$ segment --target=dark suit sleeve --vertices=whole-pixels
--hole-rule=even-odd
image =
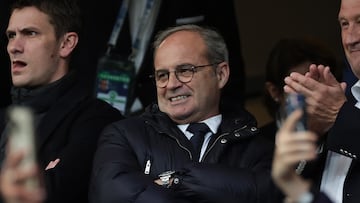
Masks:
[[[327,143],[329,149],[333,151],[349,157],[357,161],[359,160],[360,154],[360,146],[359,148],[360,138],[359,134],[360,132],[360,127],[359,123],[360,119],[360,109],[354,106],[354,104],[350,102],[346,102],[342,107],[339,112],[336,120],[334,125],[331,129],[328,136]]]
[[[192,163],[183,168],[176,178],[178,183],[173,186],[176,190],[189,198],[214,202],[225,202],[229,203],[234,202],[267,202],[268,192],[272,186],[270,176],[270,170],[272,161],[273,147],[267,142],[253,142],[244,155],[243,166],[239,167],[224,166],[223,164],[199,163]]]

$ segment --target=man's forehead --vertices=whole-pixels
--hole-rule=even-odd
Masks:
[[[26,7],[19,9],[15,9],[12,13],[10,17],[8,26],[8,30],[12,30],[14,31],[19,30],[32,29],[36,29],[53,28],[53,25],[51,24],[49,16],[43,12],[34,7]]]

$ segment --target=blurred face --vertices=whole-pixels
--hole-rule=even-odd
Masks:
[[[186,31],[179,31],[169,36],[164,40],[156,51],[154,62],[155,71],[162,70],[170,71],[169,80],[165,87],[157,87],[157,97],[160,110],[168,114],[172,120],[180,124],[200,121],[215,115],[219,114],[219,107],[220,90],[226,83],[228,76],[228,67],[226,63],[220,63],[215,69],[212,65],[200,68],[195,72],[191,81],[186,83],[180,82],[176,77],[173,71],[178,67],[185,64],[189,64],[197,66],[209,64],[209,61],[204,56],[206,48],[204,42],[198,33]]]
[[[55,36],[54,28],[50,23],[48,16],[34,7],[24,7],[26,8],[14,10],[10,18],[7,30],[8,42],[7,50],[11,61],[11,73],[14,86],[23,87],[34,87],[48,84],[59,79],[66,74],[67,69],[63,64],[60,54],[61,47],[63,46],[61,40],[57,40]]]
[[[338,18],[339,18],[340,28],[341,26],[342,42],[344,51],[354,73],[359,79],[360,77],[360,20],[360,0],[342,0]]]

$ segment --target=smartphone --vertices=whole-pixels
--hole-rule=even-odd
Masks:
[[[288,117],[294,110],[301,109],[303,113],[302,116],[297,122],[294,130],[297,131],[303,131],[307,129],[306,109],[306,105],[305,96],[301,94],[295,93],[291,93],[286,95],[286,104],[285,109]],[[299,175],[301,175],[304,170],[307,163],[305,160],[301,160],[297,165],[295,169],[295,172]]]
[[[306,105],[305,96],[301,94],[295,93],[291,93],[286,95],[286,103],[285,108],[287,116],[297,109],[301,109],[303,111],[303,115],[302,116],[298,121],[295,127],[295,130],[298,131],[303,131],[307,129],[306,114]]]
[[[18,106],[13,106],[8,109],[7,114],[9,121],[9,132],[8,149],[8,153],[16,153],[20,151],[24,152],[24,156],[19,165],[21,170],[28,170],[36,164],[35,142],[34,137],[35,139],[34,120],[32,112],[29,108]],[[36,187],[39,183],[37,179],[33,178],[30,178],[24,183],[30,187]]]

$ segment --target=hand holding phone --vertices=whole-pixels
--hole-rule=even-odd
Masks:
[[[7,155],[12,154],[21,153],[23,156],[18,165],[18,169],[24,171],[31,170],[37,164],[36,161],[35,145],[34,136],[34,126],[33,115],[30,109],[23,107],[16,106],[9,108],[8,112],[9,123],[8,138]],[[26,179],[25,184],[27,188],[36,187],[39,185],[39,181],[34,177]]]

